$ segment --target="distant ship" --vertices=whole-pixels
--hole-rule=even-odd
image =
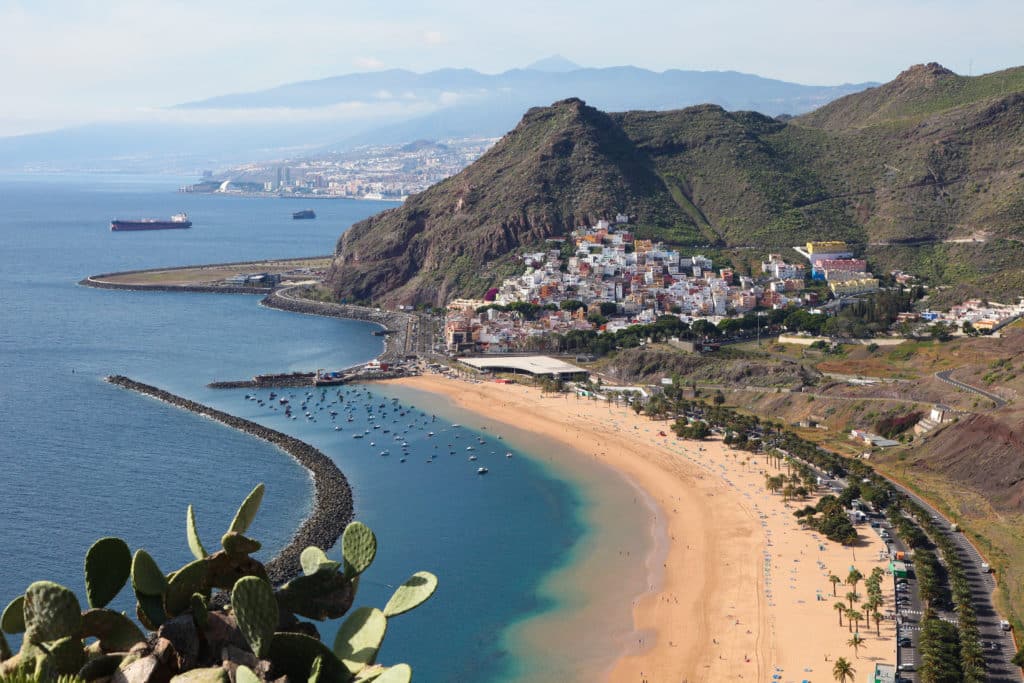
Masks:
[[[116,219],[111,222],[110,227],[111,231],[129,231],[152,230],[177,229],[187,229],[192,227],[192,223],[188,218],[187,213],[180,213],[172,216],[169,220],[153,219],[125,220],[120,220]]]
[[[314,211],[310,209],[306,209],[293,213],[292,217],[296,220],[303,219],[315,219],[316,215]]]

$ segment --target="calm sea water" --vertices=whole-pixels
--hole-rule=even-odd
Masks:
[[[122,535],[132,547],[146,547],[166,571],[186,563],[185,507],[193,502],[207,547],[216,546],[240,499],[260,480],[269,488],[253,533],[271,554],[285,543],[308,510],[312,485],[304,471],[271,446],[220,425],[103,383],[106,374],[122,373],[281,430],[316,445],[336,461],[354,485],[357,515],[375,529],[382,544],[377,561],[361,585],[359,604],[383,605],[395,585],[420,568],[435,571],[442,583],[432,603],[391,623],[382,661],[412,663],[418,681],[497,681],[508,677],[517,663],[502,641],[505,627],[553,606],[541,589],[545,577],[565,562],[585,531],[578,490],[529,457],[504,458],[507,446],[490,432],[456,429],[443,419],[432,422],[430,406],[396,403],[375,388],[331,395],[327,401],[348,406],[335,420],[312,401],[313,419],[287,420],[281,412],[245,399],[245,391],[217,392],[204,387],[212,379],[244,378],[258,372],[341,367],[374,357],[381,343],[364,323],[303,316],[259,308],[258,297],[106,291],[76,286],[84,275],[135,268],[331,253],[337,236],[353,222],[390,205],[349,201],[295,201],[177,194],[174,189],[189,178],[0,177],[0,546],[0,604],[16,596],[32,580],[49,577],[83,593],[82,558],[91,542],[104,535]],[[189,231],[110,233],[111,217],[166,216],[185,209],[196,225]],[[465,445],[473,445],[492,473],[480,478],[466,456]],[[290,212],[311,205],[319,219],[293,223]],[[387,419],[389,434],[371,427]],[[363,439],[351,438],[356,429],[370,430]]]

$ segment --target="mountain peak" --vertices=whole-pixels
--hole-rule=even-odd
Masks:
[[[909,85],[929,85],[933,84],[937,81],[949,76],[955,76],[955,73],[936,62],[932,62],[925,64],[919,64],[911,66],[899,74],[894,82]]]
[[[564,73],[584,68],[559,54],[558,54],[556,54],[536,61],[526,66],[526,70],[540,71],[556,73]]]

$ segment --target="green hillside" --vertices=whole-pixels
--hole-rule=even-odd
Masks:
[[[519,266],[514,257],[525,248],[543,247],[546,238],[564,235],[577,225],[627,212],[638,233],[690,247],[781,249],[812,239],[841,238],[859,246],[881,267],[924,268],[935,284],[954,281],[964,292],[999,296],[1024,280],[1021,258],[993,258],[993,253],[1019,255],[1024,229],[1024,67],[970,79],[931,64],[912,67],[888,84],[840,99],[804,117],[782,121],[751,112],[729,112],[710,104],[675,111],[605,114],[573,98],[527,112],[520,124],[474,164],[396,208],[353,226],[339,242],[331,278],[337,297],[348,300],[439,304],[455,296],[476,296]]]

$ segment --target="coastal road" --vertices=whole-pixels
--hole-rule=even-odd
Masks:
[[[996,586],[993,575],[982,570],[983,558],[963,533],[952,531],[952,524],[925,501],[898,484],[889,480],[900,492],[923,507],[932,517],[934,523],[939,532],[947,535],[953,540],[957,554],[971,587],[972,603],[976,613],[980,638],[984,648],[989,683],[1019,683],[1023,680],[1020,668],[1012,664],[1011,660],[1016,651],[1011,633],[1001,630],[999,623],[1001,618],[995,609],[992,596]]]
[[[972,603],[976,614],[980,639],[983,646],[989,683],[1023,683],[1022,670],[1010,661],[1016,653],[1016,646],[1011,633],[1000,629],[1001,616],[996,611],[992,597],[996,585],[993,574],[982,571],[984,559],[963,533],[953,531],[952,524],[928,503],[901,485],[887,478],[898,491],[924,508],[931,517],[939,532],[947,535],[953,540],[957,554],[971,587]],[[916,651],[900,651],[900,661],[916,661]],[[809,465],[824,476],[829,476],[815,466],[797,458],[793,458]],[[848,484],[845,479],[836,479],[843,488]],[[941,617],[950,619],[952,615],[939,613]],[[916,634],[910,633],[914,641],[916,646]],[[914,610],[914,606],[907,606],[906,610]]]
[[[996,409],[1004,407],[1009,402],[998,395],[980,388],[961,382],[952,378],[951,374],[954,370],[947,370],[935,373],[935,376],[942,381],[961,389],[978,394],[994,402]]]

